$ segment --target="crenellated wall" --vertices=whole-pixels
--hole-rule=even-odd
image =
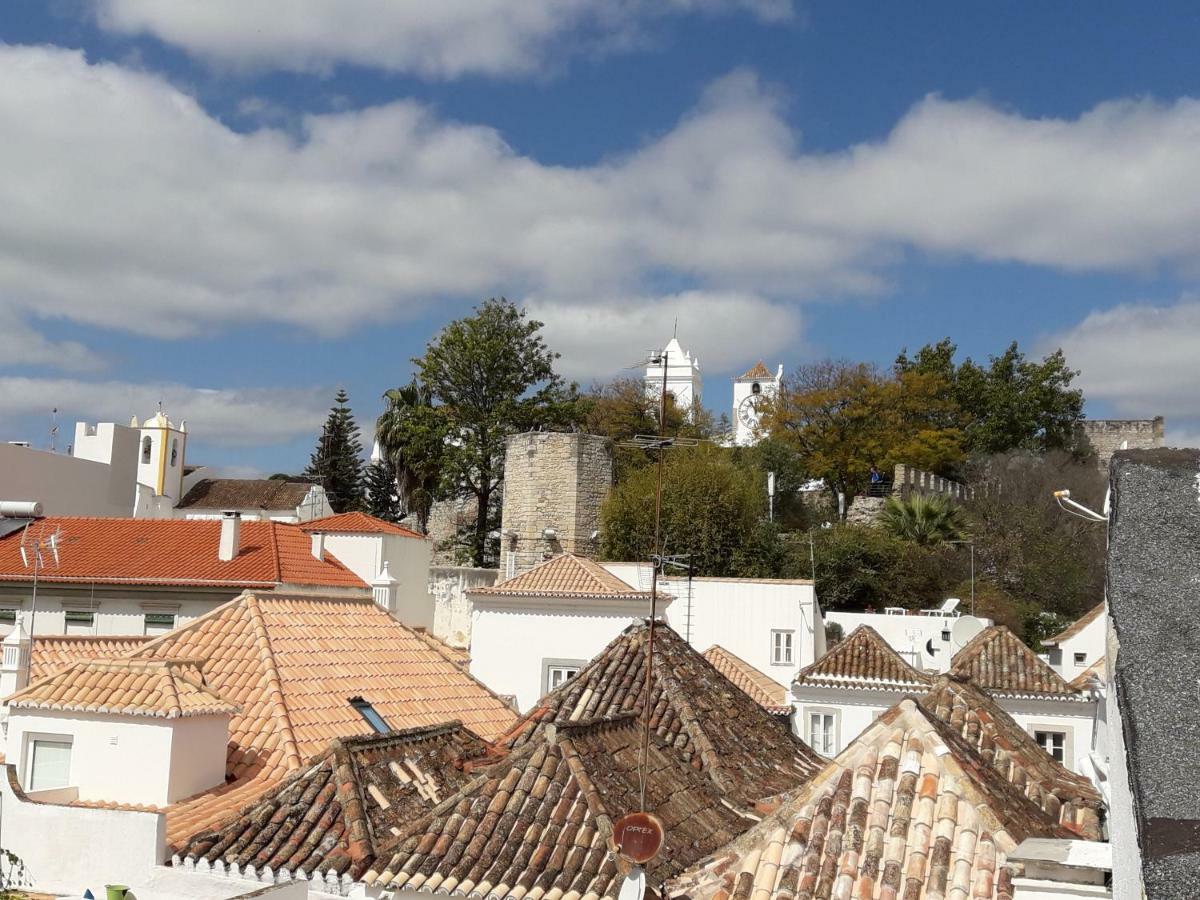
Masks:
[[[1164,446],[1165,420],[1161,415],[1151,419],[1133,420],[1099,419],[1082,421],[1078,427],[1080,435],[1096,453],[1099,466],[1106,471],[1114,451],[1125,449],[1152,449]]]

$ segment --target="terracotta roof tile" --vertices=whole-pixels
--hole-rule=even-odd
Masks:
[[[1102,803],[1100,794],[1089,780],[1068,770],[1047,753],[1019,724],[984,691],[970,682],[951,675],[941,675],[936,681],[931,691],[918,700],[921,705],[948,725],[1005,779],[1067,828],[1086,839],[1097,840],[1101,839],[1100,814]]]
[[[493,586],[472,589],[467,592],[473,595],[543,596],[574,596],[585,598],[620,596],[632,599],[649,596],[648,592],[642,592],[624,582],[594,561],[585,557],[564,553],[543,562],[526,571]]]
[[[667,883],[667,897],[737,900],[810,897],[815,898],[1010,898],[1014,892],[1005,859],[1025,837],[1074,837],[1005,780],[947,726],[909,698],[880,715],[833,763],[786,801],[780,810],[721,850]]]
[[[1014,694],[1028,694],[1079,695],[1070,685],[1005,626],[993,625],[983,630],[956,654],[951,663],[951,672],[969,679],[991,693]]]
[[[862,624],[820,659],[800,671],[795,678],[795,683],[808,685],[870,688],[880,686],[907,688],[921,688],[930,684],[933,679],[908,664],[873,628]]]
[[[750,369],[741,375],[738,380],[747,379],[771,379],[775,375],[765,366],[764,361],[760,360]]]
[[[1105,605],[1102,601],[1066,628],[1053,636],[1042,641],[1042,645],[1054,646],[1077,635],[1100,616],[1104,613]]]
[[[457,722],[375,736],[339,739],[269,791],[216,825],[186,839],[176,853],[182,863],[220,862],[229,870],[249,878],[269,867],[274,873],[285,869],[296,877],[333,874],[360,878],[375,859],[378,845],[393,843],[401,830],[472,780],[464,764],[487,753],[488,745]]]
[[[768,713],[667,626],[658,624],[655,633],[650,705],[653,731],[711,779],[723,794],[746,804],[793,789],[821,768],[824,760],[793,734],[787,722]],[[504,740],[509,746],[519,747],[532,738],[540,722],[564,723],[613,718],[642,710],[646,692],[646,652],[648,625],[643,621],[629,627],[577,674],[541,699]]]
[[[10,708],[83,712],[103,714],[174,718],[204,715],[233,715],[239,711],[239,707],[204,685],[194,661],[167,659],[142,660],[128,659],[93,659],[78,662],[13,694],[5,701]]]
[[[718,671],[765,709],[775,715],[789,715],[792,709],[787,697],[787,689],[739,657],[719,645],[714,645],[702,654]]]
[[[537,737],[500,763],[482,768],[471,782],[402,832],[391,854],[384,854],[363,880],[389,889],[515,900],[540,896],[616,900],[623,880],[615,851],[613,821],[639,808],[639,762],[642,757],[641,729],[633,715],[610,720],[538,729]],[[662,851],[646,868],[649,883],[657,884],[750,827],[756,819],[726,803],[709,779],[679,758],[668,743],[652,737],[645,763],[646,809],[663,820],[665,837]]]
[[[277,479],[202,479],[193,485],[178,504],[178,508],[200,508],[226,510],[260,509],[267,510],[295,510],[305,499],[314,486],[310,483],[290,482]]]
[[[142,636],[80,636],[74,635],[40,636],[32,638],[30,652],[30,682],[38,681],[76,662],[83,660],[121,657],[152,639]]]
[[[1105,681],[1107,673],[1106,658],[1101,656],[1090,666],[1068,683],[1075,691],[1084,691],[1090,688],[1093,678],[1099,679],[1101,682]]]
[[[366,584],[328,553],[323,561],[312,556],[310,537],[295,525],[262,521],[242,522],[239,551],[233,560],[223,562],[217,557],[221,522],[214,520],[93,518],[89,517],[45,517],[29,525],[30,536],[38,537],[60,532],[59,561],[42,569],[40,579],[45,582],[215,586],[239,588],[286,584],[367,589]],[[0,581],[28,581],[31,575],[21,558],[22,530],[0,537]]]
[[[335,739],[374,733],[348,699],[361,696],[371,704],[393,730],[426,726],[456,719],[487,739],[509,730],[517,716],[506,703],[366,597],[248,593],[139,647],[124,659],[200,659],[204,684],[241,707],[231,720],[227,767],[229,783],[170,807],[167,816],[168,838],[172,843],[187,838],[250,802]]]
[[[389,534],[409,537],[424,540],[424,536],[415,531],[362,512],[355,511],[328,516],[303,523],[301,527],[307,532],[321,532],[335,534],[341,533],[360,534]]]

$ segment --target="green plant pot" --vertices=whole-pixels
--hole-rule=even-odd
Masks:
[[[124,885],[105,885],[107,900],[124,900],[129,888]]]

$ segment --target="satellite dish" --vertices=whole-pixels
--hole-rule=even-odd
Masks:
[[[613,828],[615,841],[622,855],[636,865],[642,865],[654,859],[662,848],[664,837],[664,825],[657,816],[644,812],[626,814],[614,823]]]
[[[951,641],[956,651],[962,648],[986,627],[980,619],[970,615],[965,615],[957,618],[951,629]]]
[[[646,878],[644,870],[640,867],[634,866],[622,882],[619,891],[618,900],[643,900],[645,892]]]

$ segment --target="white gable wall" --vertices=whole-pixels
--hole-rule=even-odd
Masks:
[[[390,612],[406,625],[432,630],[434,625],[434,603],[429,584],[432,555],[432,542],[426,539],[393,534],[377,534],[327,533],[324,537],[324,548],[367,584],[371,584],[379,574],[385,560],[389,567],[389,574],[397,581],[395,593],[396,605]]]
[[[834,741],[833,754],[839,753],[845,748],[882,713],[910,694],[920,695],[919,688],[909,692],[886,689],[862,689],[842,687],[821,687],[803,684],[792,684],[790,700],[794,707],[792,723],[794,733],[807,742],[809,738],[809,716],[813,713],[832,713],[834,718]]]
[[[1075,635],[1061,642],[1056,647],[1048,647],[1047,660],[1051,667],[1067,681],[1073,680],[1105,655],[1106,631],[1107,616],[1102,614],[1097,616]],[[1082,654],[1082,661],[1076,662],[1076,654]]]

